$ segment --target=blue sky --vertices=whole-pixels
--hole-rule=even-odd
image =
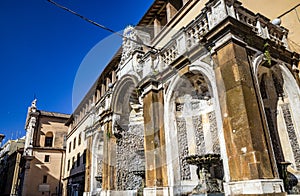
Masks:
[[[82,87],[78,92],[83,96],[104,67],[106,58],[102,58],[104,52],[108,53],[117,47],[118,40],[112,45],[110,33],[83,20],[78,17],[56,7],[45,0],[0,0],[0,57],[1,75],[0,80],[1,86],[0,109],[0,133],[6,134],[6,139],[13,139],[25,135],[24,127],[27,109],[36,94],[38,109],[56,112],[72,113],[72,93],[74,81],[78,80]],[[111,1],[89,0],[57,0],[55,1],[101,24],[117,31],[124,29],[128,25],[136,25],[152,3],[152,0],[133,0],[125,1],[119,0]]]

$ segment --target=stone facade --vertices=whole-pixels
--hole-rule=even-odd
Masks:
[[[188,163],[186,158],[193,155],[218,154],[221,158],[221,162],[210,166],[210,175],[214,176],[224,195],[285,195],[285,193],[299,193],[295,183],[291,186],[286,184],[290,179],[299,180],[300,123],[296,120],[300,117],[300,97],[298,65],[300,56],[288,46],[288,30],[281,26],[272,24],[269,19],[259,14],[255,14],[244,7],[240,2],[233,0],[188,1],[176,0],[166,1],[156,0],[136,27],[128,26],[124,31],[124,41],[122,46],[104,70],[69,120],[68,145],[79,134],[83,134],[86,153],[85,168],[77,172],[84,172],[85,184],[82,192],[86,195],[191,195],[198,184],[199,168]],[[286,162],[290,163],[286,171],[282,170]],[[71,178],[71,171],[64,179]],[[66,161],[75,156],[70,154]]]
[[[110,136],[104,131],[112,128],[111,122],[112,116],[109,110],[113,83],[116,81],[115,68],[112,64],[103,71],[105,77],[101,75],[71,116],[65,125],[69,126],[68,133],[66,139],[67,146],[66,151],[66,163],[64,169],[64,195],[95,195],[100,194],[102,187],[103,168],[105,164],[103,161],[105,154],[104,154],[105,138]]]
[[[0,185],[0,195],[20,195],[21,187],[20,183],[20,179],[19,177],[21,173],[21,169],[20,165],[22,165],[24,161],[22,157],[22,153],[24,146],[25,140],[24,138],[20,138],[20,139],[13,140],[9,140],[1,147],[0,152],[0,180],[1,178]]]

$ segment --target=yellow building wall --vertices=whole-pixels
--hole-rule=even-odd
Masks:
[[[64,138],[67,134],[67,131],[68,127],[63,123],[65,123],[65,119],[57,119],[55,120],[48,117],[42,117],[40,121],[41,121],[40,133],[42,133],[39,136],[39,146],[44,147],[45,145],[45,139],[46,135],[48,132],[52,132],[53,136],[53,147],[56,148],[63,148]]]
[[[50,194],[56,193],[59,189],[60,183],[62,179],[61,180],[62,170],[62,162],[64,157],[61,152],[53,151],[47,150],[49,151],[40,150],[42,151],[34,151],[33,154],[36,157],[32,161],[30,165],[30,172],[28,173],[27,180],[27,184],[31,186],[26,188],[25,196],[37,196],[48,195],[49,193],[47,192],[43,192],[39,190],[39,186],[43,184],[43,176],[46,175],[47,177],[47,181],[45,184],[49,185],[50,187]],[[50,161],[48,162],[44,162],[45,155],[50,155]]]

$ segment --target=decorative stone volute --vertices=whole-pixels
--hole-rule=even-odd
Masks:
[[[120,64],[122,65],[126,64],[126,61],[132,56],[135,51],[139,51],[140,52],[144,50],[143,46],[144,44],[148,44],[150,41],[150,35],[141,29],[141,30],[129,25],[129,26],[125,28],[123,35],[123,39],[122,50],[123,48],[121,60]]]

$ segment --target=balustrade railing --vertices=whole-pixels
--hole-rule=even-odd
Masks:
[[[288,46],[286,41],[287,33],[288,35],[288,30],[283,27],[278,26],[273,24],[265,17],[259,14],[254,14],[242,7],[240,7],[235,9],[237,20],[253,27],[254,32],[259,36],[265,38],[267,38],[275,42],[279,45],[282,45],[286,47]]]
[[[282,27],[272,24],[269,19],[259,14],[255,14],[243,7],[237,1],[233,3],[227,0],[220,0],[221,3],[207,4],[208,7],[202,10],[202,11],[198,17],[188,25],[178,34],[162,49],[161,54],[162,60],[165,66],[169,65],[181,55],[182,51],[190,50],[197,46],[201,43],[201,38],[214,27],[220,22],[224,19],[230,16],[243,23],[253,27],[253,33],[265,39],[269,39],[279,45],[285,46],[287,49],[288,45],[286,39],[287,38],[288,30]],[[219,20],[214,17],[213,18],[211,13],[219,12]],[[180,37],[184,38],[183,41],[175,38]],[[183,49],[179,47],[185,47]]]

